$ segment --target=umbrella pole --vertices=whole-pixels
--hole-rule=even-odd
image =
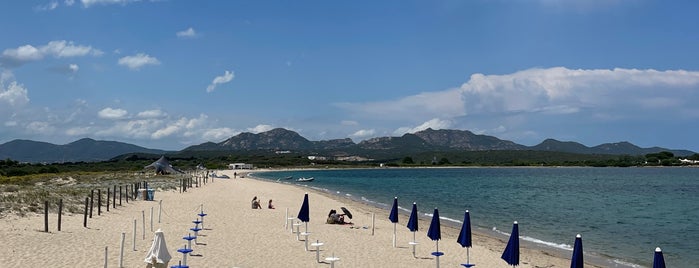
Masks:
[[[415,246],[416,238],[416,232],[413,232],[413,243],[414,241],[413,246],[413,255],[415,259],[416,257],[416,244]]]
[[[396,223],[394,223],[393,234],[393,246],[395,249],[396,245]]]
[[[439,256],[440,255],[436,255],[436,267],[438,268],[440,267],[439,262]],[[436,252],[439,254],[439,240],[437,240],[436,243]]]
[[[469,249],[471,248],[467,247],[467,264],[470,264],[470,258]]]
[[[308,233],[308,222],[305,222],[305,232]]]

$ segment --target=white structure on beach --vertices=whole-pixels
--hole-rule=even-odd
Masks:
[[[253,165],[252,164],[240,163],[233,163],[228,165],[229,169],[253,169]]]

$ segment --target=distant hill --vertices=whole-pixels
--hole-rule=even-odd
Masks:
[[[583,154],[598,154],[621,155],[643,155],[665,151],[671,152],[677,156],[688,156],[694,154],[695,152],[687,150],[676,150],[658,147],[644,148],[639,147],[631,143],[627,142],[608,143],[602,144],[592,147],[588,147],[579,143],[570,141],[560,141],[553,139],[548,139],[539,144],[529,148],[532,150],[541,151],[546,151],[563,152]]]
[[[167,151],[146,148],[126,143],[111,141],[101,141],[85,138],[63,145],[57,145],[49,143],[26,140],[14,140],[0,145],[0,159],[5,159],[9,158],[21,162],[44,163],[65,162],[86,162],[103,161],[108,160],[116,156],[128,153],[138,153],[165,154]]]
[[[466,130],[437,130],[429,129],[396,137],[376,137],[356,143],[349,138],[318,141],[310,141],[293,131],[282,128],[277,128],[266,132],[256,133],[244,132],[217,143],[208,142],[188,147],[178,152],[170,152],[145,148],[130,144],[113,141],[98,141],[86,138],[64,145],[59,145],[27,140],[14,140],[0,145],[0,159],[10,158],[21,162],[54,162],[105,161],[124,154],[133,153],[161,154],[174,153],[181,155],[207,155],[211,153],[270,151],[288,151],[301,154],[342,157],[357,156],[368,159],[394,159],[412,155],[439,152],[456,153],[460,152],[501,151],[526,151],[557,152],[577,154],[612,155],[642,155],[664,151],[668,151],[677,156],[688,156],[696,153],[688,150],[674,150],[658,147],[642,148],[628,142],[606,143],[592,147],[588,147],[577,142],[548,139],[535,146],[526,146],[492,136],[475,134]]]
[[[370,158],[398,157],[418,153],[441,151],[488,151],[519,150],[558,152],[581,154],[632,155],[642,155],[664,151],[668,151],[679,156],[686,156],[695,153],[687,150],[673,150],[659,147],[641,148],[628,142],[610,143],[603,144],[593,147],[588,147],[576,142],[563,142],[552,139],[548,139],[535,146],[525,146],[509,141],[486,135],[478,135],[466,130],[438,130],[428,129],[413,133],[409,133],[399,137],[377,137],[355,143],[350,139],[344,139],[324,141],[310,141],[293,131],[281,128],[277,128],[272,130],[256,134],[247,132],[239,134],[219,143],[213,143],[209,142],[188,147],[182,152],[191,151],[224,150],[235,151],[276,150],[282,151],[287,150],[304,153],[326,154],[332,156],[359,155]]]

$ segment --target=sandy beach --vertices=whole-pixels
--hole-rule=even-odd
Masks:
[[[397,247],[392,247],[393,225],[388,219],[388,212],[344,198],[332,196],[301,187],[279,183],[258,180],[248,177],[235,179],[216,179],[198,188],[191,188],[185,194],[178,191],[156,191],[154,201],[133,201],[98,215],[94,211],[87,228],[83,228],[83,215],[63,215],[62,230],[57,232],[57,216],[54,212],[49,218],[49,233],[44,232],[43,216],[37,215],[21,218],[10,216],[0,220],[3,246],[0,250],[1,267],[105,267],[105,248],[107,248],[107,267],[119,267],[120,243],[124,232],[123,267],[146,267],[145,256],[151,245],[155,230],[162,229],[171,257],[169,266],[177,265],[184,255],[176,251],[188,242],[181,237],[194,233],[190,230],[202,206],[206,215],[204,225],[191,256],[186,259],[189,267],[329,267],[326,257],[339,257],[334,267],[435,267],[435,259],[431,254],[435,249],[435,242],[430,240],[426,234],[430,222],[421,221],[417,236],[416,258],[412,254],[412,248],[408,244],[414,235],[405,227],[408,218],[402,214],[397,228]],[[500,257],[507,241],[474,233],[470,259],[478,267],[509,267]],[[457,243],[458,230],[443,225],[439,250],[446,254],[440,258],[440,267],[458,267],[466,261],[466,250]],[[533,248],[521,248],[520,267],[570,267],[569,259]],[[305,193],[309,193],[310,219],[308,226],[309,251],[305,250],[303,236],[300,241],[286,226],[286,212],[293,216],[297,215]],[[353,213],[352,225],[339,225],[325,224],[328,210],[347,206]],[[255,195],[262,201],[262,209],[252,210],[250,202]],[[310,244],[317,241],[323,243],[319,251],[321,263],[316,262],[316,250]],[[276,209],[267,209],[268,199],[272,199]],[[219,171],[232,177],[233,170]],[[376,217],[372,236],[372,213]],[[136,241],[134,245],[134,221],[136,221]],[[162,209],[159,217],[159,203]],[[301,232],[306,226],[300,225]],[[153,214],[151,227],[151,209]]]

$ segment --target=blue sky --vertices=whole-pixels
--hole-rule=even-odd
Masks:
[[[607,0],[340,1],[39,0],[35,1],[5,1],[0,6],[0,143],[21,138],[63,144],[85,137],[127,142],[151,148],[177,150],[208,141],[219,142],[242,132],[258,132],[277,127],[290,129],[313,141],[351,137],[356,142],[377,136],[398,136],[428,128],[468,130],[532,146],[548,138],[578,142],[591,146],[609,142],[628,141],[643,147],[658,146],[699,151],[699,15],[699,1]]]

